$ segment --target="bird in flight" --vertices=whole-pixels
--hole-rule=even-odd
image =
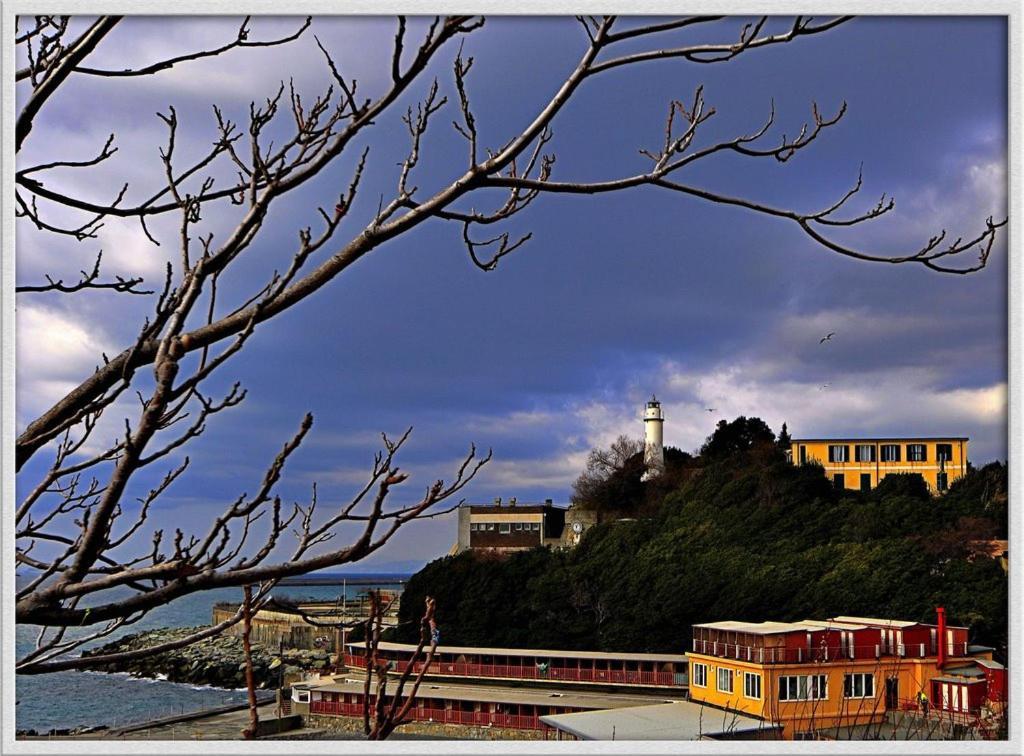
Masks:
[[[826,383],[819,387],[819,390],[825,390],[829,388],[830,387],[830,383]]]
[[[716,410],[716,408],[705,408],[705,411],[711,413],[715,412]]]
[[[820,339],[819,344],[823,344],[828,341],[831,341],[832,338],[835,334],[835,332],[830,332],[825,336]]]

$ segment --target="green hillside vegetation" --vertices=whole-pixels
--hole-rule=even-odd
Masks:
[[[423,605],[423,595],[435,596],[443,644],[682,653],[688,649],[693,623],[730,619],[754,621],[823,618],[846,614],[935,622],[935,606],[945,606],[951,622],[971,627],[971,641],[997,647],[997,657],[1005,661],[1008,627],[1007,578],[998,561],[972,549],[971,541],[1007,537],[1007,468],[998,462],[971,471],[942,497],[931,497],[919,475],[890,475],[872,492],[836,491],[818,466],[795,467],[787,462],[768,427],[756,418],[722,422],[696,457],[687,456],[669,477],[674,482],[650,515],[626,521],[605,522],[587,531],[576,550],[537,549],[502,558],[466,553],[433,561],[411,579],[403,597],[399,628],[390,632],[393,639],[415,641],[415,610]],[[622,510],[652,509],[648,496],[640,494]]]

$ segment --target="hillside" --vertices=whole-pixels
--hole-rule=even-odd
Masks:
[[[1007,579],[998,561],[971,549],[971,540],[1007,537],[1007,469],[997,462],[972,471],[941,498],[932,498],[918,476],[892,475],[871,493],[838,492],[815,466],[796,467],[787,463],[774,445],[763,443],[717,455],[705,453],[694,459],[693,471],[663,498],[654,515],[637,520],[606,523],[589,530],[575,551],[534,550],[501,559],[468,553],[436,560],[412,577],[405,592],[396,639],[414,641],[416,611],[425,595],[434,595],[444,644],[678,652],[688,647],[692,623],[721,620],[795,620],[844,614],[934,621],[934,607],[944,605],[952,623],[970,626],[972,642],[990,644],[1004,660],[1008,629]]]

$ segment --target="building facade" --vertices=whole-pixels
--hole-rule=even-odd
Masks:
[[[541,546],[561,546],[566,522],[566,509],[554,505],[550,499],[542,504],[519,504],[515,498],[510,498],[506,504],[499,498],[491,505],[465,504],[458,507],[458,539],[451,553],[460,553],[469,549],[502,553],[527,550]]]
[[[933,492],[942,493],[956,480],[967,473],[968,437],[924,437],[919,438],[808,438],[792,440],[791,455],[794,465],[819,464],[824,468],[826,476],[840,489],[871,490],[887,475],[893,473],[919,473]]]
[[[830,730],[879,723],[892,711],[909,711],[951,718],[966,726],[978,723],[986,707],[1003,706],[1006,700],[1006,670],[991,658],[991,649],[969,646],[966,627],[946,627],[940,610],[938,624],[842,616],[827,621],[777,622],[718,622],[694,625],[689,678],[691,700],[782,725],[785,739],[812,738]]]

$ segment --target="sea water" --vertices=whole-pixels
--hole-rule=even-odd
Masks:
[[[225,705],[245,702],[246,689],[232,690],[134,677],[124,673],[82,672],[72,671],[38,675],[17,675],[15,681],[15,723],[18,730],[33,729],[43,735],[50,730],[105,725],[113,727]],[[169,604],[155,609],[135,624],[125,627],[91,645],[101,645],[122,636],[155,628],[205,625],[210,624],[214,603],[241,601],[241,588],[226,588],[187,595]],[[278,586],[272,595],[297,599],[337,600],[343,588],[336,586]],[[16,652],[19,659],[34,648],[39,626],[18,625],[16,629]],[[347,599],[352,599],[372,586],[347,586]],[[405,575],[358,575],[384,581],[409,577]],[[28,578],[18,577],[19,587]],[[112,591],[105,599],[115,597]]]

